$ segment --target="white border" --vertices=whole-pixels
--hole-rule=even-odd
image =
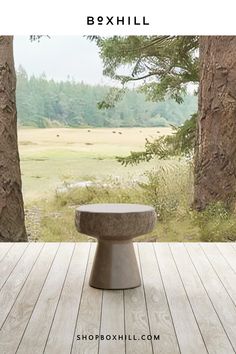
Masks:
[[[75,35],[89,34],[106,35],[157,34],[161,35],[165,34],[194,35],[212,34],[231,35],[236,34],[236,1],[230,0],[221,1],[205,0],[164,0],[160,1],[156,0],[137,1],[133,0],[87,0],[83,1],[79,0],[8,0],[1,1],[0,10],[0,34],[28,34]],[[85,18],[90,15],[93,16],[145,16],[150,23],[150,26],[87,26]]]

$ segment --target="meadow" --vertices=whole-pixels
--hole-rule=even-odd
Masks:
[[[112,177],[120,178],[127,180],[140,178],[143,172],[155,166],[155,162],[145,163],[132,167],[125,167],[121,165],[115,160],[115,155],[124,156],[128,155],[130,151],[138,151],[143,149],[145,142],[145,138],[153,138],[171,133],[171,128],[120,128],[116,129],[108,128],[90,128],[86,129],[54,128],[48,129],[19,129],[18,135],[21,163],[24,199],[26,203],[34,201],[53,195],[55,191],[66,183],[96,180],[100,181]]]
[[[160,160],[155,159],[135,166],[124,167],[116,161],[115,156],[127,156],[130,151],[139,151],[144,148],[145,138],[151,139],[162,135],[171,134],[171,128],[124,128],[114,129],[106,128],[86,129],[52,128],[50,129],[20,129],[18,133],[27,229],[30,241],[85,241],[94,239],[78,233],[74,225],[74,211],[77,206],[90,203],[140,203],[154,206],[158,217],[158,222],[153,232],[137,239],[137,241],[232,241],[236,240],[236,222],[235,213],[231,214],[220,203],[211,206],[201,213],[195,211],[191,208],[193,197],[193,170],[192,162],[184,159]],[[86,186],[77,185],[84,181]]]

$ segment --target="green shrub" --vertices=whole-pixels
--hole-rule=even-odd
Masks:
[[[236,241],[236,220],[235,213],[231,213],[220,203],[216,203],[209,206],[205,211],[199,212],[192,210],[191,207],[193,196],[193,186],[192,165],[183,161],[170,161],[163,166],[144,174],[145,181],[138,183],[133,183],[125,184],[121,181],[109,179],[93,186],[69,189],[65,192],[55,194],[54,198],[47,200],[41,200],[36,207],[40,208],[41,219],[37,238],[46,241],[84,241],[92,239],[77,232],[74,223],[74,215],[76,207],[83,204],[98,203],[137,203],[153,205],[157,213],[158,217],[157,224],[152,233],[143,236],[137,239],[137,241],[175,241],[179,242],[186,241]],[[29,232],[32,227],[28,225]]]
[[[192,200],[192,168],[190,164],[183,162],[178,164],[174,163],[170,163],[155,170],[146,173],[147,181],[139,184],[146,196],[147,202],[155,207],[155,208],[160,220],[165,221],[175,216],[185,214],[189,210]]]
[[[208,206],[204,211],[200,212],[195,212],[195,222],[198,226],[200,231],[199,230],[200,236],[200,240],[204,242],[211,242],[232,241],[236,241],[236,218],[234,213],[228,211],[228,210],[222,203],[218,202]]]

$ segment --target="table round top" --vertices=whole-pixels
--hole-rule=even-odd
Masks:
[[[77,211],[81,212],[98,214],[99,213],[108,213],[106,214],[112,213],[119,214],[136,213],[140,213],[153,212],[154,208],[150,206],[146,205],[137,204],[117,203],[116,204],[110,203],[105,204],[101,203],[102,204],[93,204],[83,205],[77,208]]]

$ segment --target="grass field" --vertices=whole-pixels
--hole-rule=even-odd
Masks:
[[[145,142],[145,138],[153,138],[171,133],[170,129],[164,128],[88,129],[61,129],[19,129],[19,140],[20,154],[26,217],[26,223],[29,239],[33,240],[54,241],[82,241],[92,239],[77,232],[74,225],[74,210],[78,205],[92,203],[137,203],[153,205],[158,215],[158,222],[152,233],[138,238],[137,240],[154,241],[236,241],[236,222],[235,213],[228,213],[224,206],[216,204],[201,213],[194,211],[191,207],[193,196],[193,171],[191,162],[184,159],[160,160],[155,160],[135,166],[124,167],[115,160],[115,155],[126,156],[131,151],[138,151],[143,149]],[[65,184],[90,180],[97,181],[95,185],[87,188],[81,187],[66,189],[62,192],[54,193]],[[142,181],[141,184],[129,184],[135,180]],[[141,178],[147,170],[146,180]]]
[[[66,182],[95,180],[99,180],[117,176],[129,180],[133,178],[139,178],[143,172],[155,166],[156,162],[143,163],[134,167],[122,167],[115,159],[116,155],[124,156],[128,155],[130,151],[138,151],[144,148],[145,138],[155,138],[162,135],[166,135],[171,133],[171,128],[112,128],[82,129],[54,128],[52,129],[19,129],[18,135],[20,152],[23,187],[24,197],[26,204],[33,201],[53,195],[56,189]]]

